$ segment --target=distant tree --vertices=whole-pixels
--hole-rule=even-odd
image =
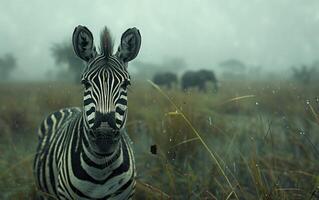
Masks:
[[[17,62],[15,57],[11,53],[7,53],[9,54],[6,54],[2,57],[0,59],[0,81],[7,80],[8,80],[10,76],[13,71],[17,66]]]
[[[293,74],[293,78],[297,81],[304,84],[309,84],[311,81],[316,71],[316,65],[310,66],[303,65],[298,68],[294,67],[292,67]]]
[[[180,73],[186,69],[187,65],[186,60],[180,57],[173,57],[163,60],[162,68],[167,69],[164,71],[172,71],[170,72]]]
[[[158,64],[147,62],[142,61],[138,60],[133,63],[132,67],[129,68],[130,71],[131,69],[132,74],[134,74],[135,79],[151,79],[153,75],[161,69],[161,66]]]
[[[185,70],[187,66],[186,61],[182,58],[176,57],[172,57],[174,58],[166,58],[163,62],[159,64],[155,63],[151,63],[140,61],[135,61],[132,67],[133,69],[133,73],[135,73],[135,77],[137,77],[137,79],[152,79],[153,76],[157,73],[170,72],[178,74],[180,74]]]
[[[225,69],[223,70],[239,71],[241,72],[245,70],[246,69],[246,65],[242,62],[240,60],[234,59],[229,59],[224,61],[219,64],[221,68]]]
[[[219,65],[222,70],[223,77],[227,79],[240,79],[244,77],[246,72],[247,66],[242,61],[235,59],[227,59],[227,60],[220,62]]]
[[[58,79],[68,79],[73,82],[79,81],[84,67],[84,63],[75,55],[72,45],[67,43],[61,42],[63,43],[57,43],[53,45],[51,49],[55,62],[60,68],[58,73],[57,76]],[[66,67],[65,69],[64,67],[60,65],[65,65]]]

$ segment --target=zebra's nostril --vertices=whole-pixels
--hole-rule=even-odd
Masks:
[[[116,129],[116,125],[115,112],[111,112],[104,114],[100,112],[96,112],[95,121],[94,126],[92,127],[97,128],[101,125],[102,122],[107,122],[109,126],[113,129]]]

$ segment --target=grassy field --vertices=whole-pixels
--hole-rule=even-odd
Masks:
[[[192,91],[186,93],[176,90],[160,90],[147,82],[133,83],[129,93],[129,117],[127,128],[133,142],[136,158],[138,177],[136,199],[290,199],[319,199],[319,117],[319,89],[316,85],[304,86],[284,81],[262,82],[250,81],[244,82],[228,81],[223,83],[218,94],[210,93],[206,94]],[[43,118],[52,111],[65,107],[82,105],[82,90],[80,86],[52,83],[22,83],[10,84],[0,84],[0,199],[33,199],[36,191],[32,173],[32,163],[37,141],[36,133],[37,127]],[[156,156],[150,153],[150,145],[156,145],[158,150]]]

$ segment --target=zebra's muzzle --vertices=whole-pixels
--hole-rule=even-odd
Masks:
[[[100,112],[96,112],[96,114],[94,124],[92,128],[93,130],[98,129],[103,129],[107,130],[108,129],[112,129],[116,130],[117,129],[116,124],[115,116],[115,112],[110,112],[105,114]]]
[[[107,122],[101,122],[99,127],[93,129],[93,136],[98,140],[103,140],[112,141],[116,142],[119,138],[120,134],[120,131],[112,128],[112,126],[111,128]]]
[[[90,136],[91,134],[90,140],[94,145],[96,149],[96,152],[103,153],[108,153],[113,152],[120,140],[120,131],[117,131],[113,129],[107,128],[105,130],[104,126],[103,128],[99,128],[94,131],[90,131]]]

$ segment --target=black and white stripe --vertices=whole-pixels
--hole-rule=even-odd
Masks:
[[[125,125],[127,112],[127,87],[130,83],[130,79],[129,75],[126,70],[116,58],[115,56],[110,56],[108,62],[108,68],[99,67],[104,65],[105,59],[103,55],[97,58],[96,62],[90,63],[88,68],[92,70],[83,73],[82,81],[85,85],[84,100],[84,108],[89,127],[92,128],[94,124],[95,115],[96,111],[103,113],[107,113],[115,111],[115,116],[116,124],[117,128],[121,129]]]
[[[140,47],[140,34],[136,28],[129,29],[123,34],[118,52],[112,56],[112,47],[110,38],[107,29],[102,33],[101,41],[102,49],[100,56],[95,50],[92,35],[86,27],[78,26],[75,30],[73,36],[73,43],[76,54],[88,63],[82,75],[82,82],[84,86],[83,112],[81,108],[65,108],[51,114],[41,123],[38,133],[39,141],[34,163],[34,173],[37,187],[41,192],[38,196],[44,199],[54,196],[59,199],[129,199],[133,196],[135,188],[135,162],[130,140],[125,130],[125,125],[127,117],[127,87],[130,83],[130,77],[127,71],[127,63],[136,57]]]

